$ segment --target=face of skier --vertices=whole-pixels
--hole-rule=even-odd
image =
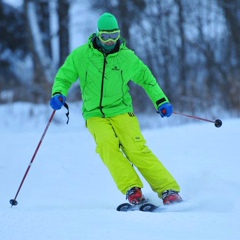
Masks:
[[[120,37],[120,30],[116,30],[112,31],[100,31],[98,32],[98,36],[102,43],[106,44],[107,45],[111,45],[117,42],[117,41]]]
[[[114,49],[115,46],[117,42],[120,37],[120,32],[117,20],[112,14],[108,13],[103,13],[105,14],[101,15],[98,21],[97,36],[101,45],[105,52],[109,52]]]

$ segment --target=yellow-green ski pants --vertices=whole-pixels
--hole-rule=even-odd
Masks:
[[[133,187],[143,188],[143,184],[132,164],[136,167],[150,185],[151,187],[158,195],[161,199],[163,191],[171,189],[176,191],[180,191],[180,187],[174,178],[153,153],[146,145],[146,141],[142,134],[137,117],[132,114],[124,114],[117,116],[108,118],[94,117],[87,120],[87,126],[94,138],[97,145],[96,150],[109,170],[119,190],[124,194]]]

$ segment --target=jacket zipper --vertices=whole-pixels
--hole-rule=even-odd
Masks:
[[[105,115],[103,111],[102,101],[103,99],[104,83],[105,70],[107,61],[106,60],[106,55],[104,54],[103,53],[104,57],[103,69],[102,78],[101,89],[100,102],[99,107],[101,112],[103,116],[104,119],[105,117]]]

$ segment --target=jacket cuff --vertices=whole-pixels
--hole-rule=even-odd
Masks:
[[[159,107],[162,103],[167,102],[168,102],[166,98],[162,98],[156,101],[156,105]]]
[[[62,93],[60,92],[56,92],[51,95],[54,96],[58,94],[62,95]]]

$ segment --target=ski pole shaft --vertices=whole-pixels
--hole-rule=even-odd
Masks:
[[[26,178],[28,173],[35,158],[39,149],[44,138],[52,120],[55,114],[56,110],[55,109],[52,113],[52,114],[45,129],[39,142],[36,149],[28,166],[23,177],[18,189],[14,198],[10,200],[10,204],[13,206],[13,205],[17,205],[18,204],[17,200],[16,200],[19,193]]]
[[[195,119],[205,121],[214,123],[215,121],[203,118],[199,117],[186,114],[177,112],[173,112],[174,114],[183,116]]]
[[[179,115],[186,117],[191,118],[198,120],[209,122],[214,123],[215,127],[219,128],[220,127],[222,126],[222,121],[219,119],[214,120],[216,121],[212,120],[211,120],[204,118],[199,117],[186,114],[177,112],[173,112],[174,114]]]

